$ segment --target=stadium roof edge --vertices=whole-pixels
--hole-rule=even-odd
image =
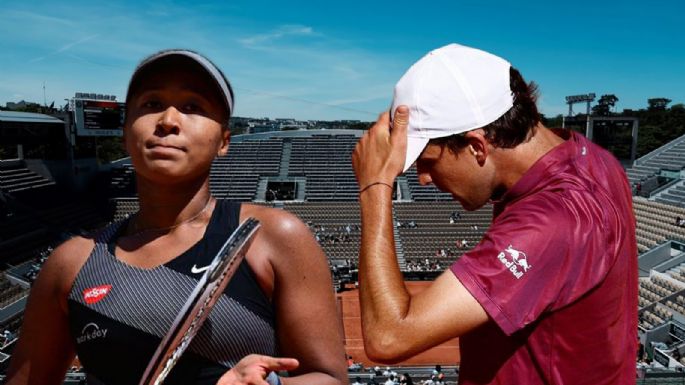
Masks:
[[[247,140],[256,140],[273,138],[296,137],[308,137],[324,135],[336,136],[339,135],[352,135],[356,137],[360,137],[367,131],[363,130],[339,129],[326,130],[328,129],[314,129],[310,130],[297,130],[275,131],[264,132],[260,133],[249,134],[231,135],[231,142],[239,142]]]
[[[2,110],[4,111],[0,111],[0,122],[8,122],[31,123],[57,123],[64,124],[63,121],[55,117],[43,114],[26,112],[10,111],[6,111]]]

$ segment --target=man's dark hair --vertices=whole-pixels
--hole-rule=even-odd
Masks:
[[[519,71],[510,66],[510,87],[514,96],[513,107],[498,119],[482,128],[485,132],[485,136],[492,145],[502,148],[513,148],[527,140],[531,132],[540,121],[540,115],[536,107],[537,95],[537,86],[534,82],[526,83]],[[429,144],[445,145],[455,153],[468,144],[463,133],[429,140]]]

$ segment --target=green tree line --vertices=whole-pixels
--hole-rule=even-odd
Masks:
[[[685,104],[680,103],[668,107],[672,100],[665,98],[652,98],[647,100],[647,107],[637,110],[625,109],[621,112],[611,112],[619,98],[612,94],[607,94],[600,97],[596,105],[592,107],[592,116],[621,116],[638,118],[639,122],[637,149],[637,157],[642,156],[680,136],[685,135]],[[561,127],[563,118],[561,114],[550,118],[543,116],[541,121],[548,127]],[[581,118],[586,115],[580,114]]]

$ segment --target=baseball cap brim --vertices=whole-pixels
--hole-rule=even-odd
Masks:
[[[406,154],[404,167],[402,172],[405,173],[414,163],[416,161],[427,145],[430,139],[418,137],[408,136],[407,139],[407,150]]]

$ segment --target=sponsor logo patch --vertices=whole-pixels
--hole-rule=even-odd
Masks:
[[[77,344],[79,344],[101,338],[105,339],[108,329],[102,329],[95,323],[87,323],[83,328],[80,336],[76,338]]]
[[[532,266],[528,262],[526,253],[516,249],[510,244],[506,249],[499,253],[497,257],[500,262],[513,274],[516,279],[522,278],[524,274],[530,270]]]
[[[83,291],[83,298],[87,304],[93,304],[103,299],[110,291],[112,286],[110,285],[102,285],[90,288]]]

